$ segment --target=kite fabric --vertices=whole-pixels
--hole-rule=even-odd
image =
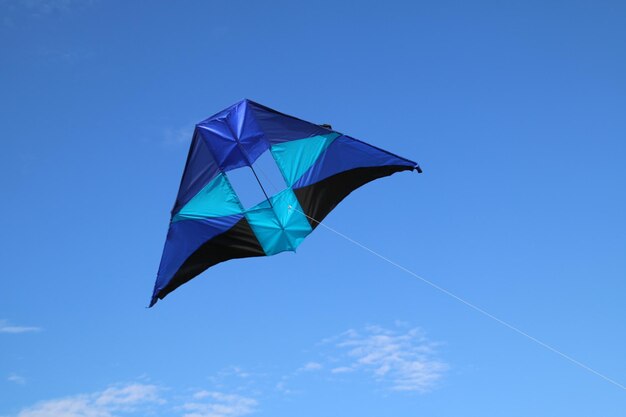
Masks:
[[[422,170],[416,163],[333,130],[327,125],[317,125],[281,113],[249,100],[243,100],[197,124],[194,133],[171,219],[150,307],[174,290],[212,266],[230,259],[272,255],[285,251],[294,251],[307,235],[353,190],[373,180],[402,171]],[[269,152],[285,181],[286,188],[251,208],[245,210],[226,173],[241,167],[253,167],[254,162],[265,152]]]

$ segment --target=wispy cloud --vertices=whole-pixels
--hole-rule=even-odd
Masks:
[[[92,6],[97,0],[0,0],[0,15],[1,17],[0,24],[6,28],[12,29],[23,25],[24,18],[40,20],[63,16],[65,17],[73,15]]]
[[[189,123],[185,125],[177,128],[166,128],[163,133],[163,144],[166,146],[177,146],[190,143],[194,131],[195,123]]]
[[[364,375],[380,383],[386,390],[425,393],[436,387],[449,367],[447,363],[439,359],[437,349],[440,344],[430,341],[419,328],[411,328],[409,324],[404,322],[396,322],[392,329],[379,326],[367,326],[360,330],[350,329],[338,335],[324,339],[317,345],[316,360],[306,362],[298,368],[283,375],[275,385],[274,389],[285,395],[301,392],[307,380],[323,378],[328,383],[357,378],[362,381]]]
[[[31,326],[22,326],[12,325],[6,320],[0,320],[0,333],[16,334],[32,332],[37,332],[43,330],[39,327]]]
[[[18,417],[112,417],[121,413],[137,411],[140,407],[144,413],[154,406],[166,402],[159,396],[160,388],[155,385],[143,384],[128,384],[130,385],[111,387],[103,391],[89,394],[83,394],[41,402],[19,412]]]
[[[331,373],[336,374],[352,372],[354,371],[354,368],[346,366],[338,366],[340,367],[335,367],[331,369]]]
[[[26,378],[20,375],[15,373],[11,373],[7,378],[7,381],[20,385],[25,385],[26,383]]]
[[[132,410],[135,405],[150,403],[162,404],[166,401],[159,396],[160,389],[155,385],[136,383],[120,387],[111,387],[103,391],[95,399],[93,403],[99,406],[111,409],[122,410]]]
[[[20,0],[18,3],[23,7],[31,11],[36,14],[40,14],[44,15],[60,11],[66,12],[75,7],[89,5],[93,3],[93,0]]]
[[[257,386],[262,385],[267,382],[268,375],[266,373],[248,370],[238,366],[228,366],[207,377],[214,391],[223,391],[236,392],[240,393],[256,389]]]
[[[282,375],[279,380],[274,386],[274,389],[284,395],[288,395],[293,394],[298,391],[294,391],[291,387],[294,380],[301,379],[306,376],[302,374],[316,374],[323,370],[324,366],[322,363],[314,361],[310,361],[305,363],[300,367],[289,373]]]
[[[307,363],[302,366],[302,367],[298,369],[298,371],[305,372],[317,371],[323,368],[323,365],[318,362],[307,362]]]
[[[274,388],[279,392],[284,395],[287,395],[292,394],[293,391],[288,387],[288,382],[291,377],[291,375],[286,375],[282,377],[280,381],[275,384]]]
[[[258,403],[255,399],[237,394],[227,394],[219,392],[205,391],[199,391],[194,394],[194,400],[183,404],[181,408],[184,412],[183,417],[238,417],[251,414],[256,411]]]
[[[256,399],[242,395],[216,391],[197,390],[192,393],[186,391],[182,394],[170,389],[152,384],[136,383],[112,386],[104,390],[92,393],[75,395],[41,402],[20,411],[15,417],[119,417],[126,416],[181,417],[241,417],[251,414],[256,411],[258,404]]]
[[[350,329],[337,337],[325,340],[339,350],[340,355],[334,358],[334,365],[331,369],[332,374],[341,374],[353,372],[363,372],[371,376],[378,381],[387,385],[393,391],[403,391],[426,392],[434,388],[448,368],[446,363],[438,359],[436,350],[437,344],[428,340],[420,329],[415,328],[403,331],[388,329],[378,326],[369,326],[360,331]]]

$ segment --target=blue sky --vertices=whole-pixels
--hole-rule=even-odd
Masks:
[[[421,163],[425,174],[402,173],[370,184],[349,197],[325,220],[328,225],[619,382],[626,383],[626,317],[623,300],[626,290],[626,51],[626,4],[617,1],[437,2],[298,2],[207,1],[161,2],[51,0],[0,1],[0,157],[2,290],[0,294],[0,415],[4,417],[72,417],[179,416],[183,417],[306,416],[624,416],[626,392],[474,311],[321,227],[292,254],[229,262],[211,269],[150,309],[146,310],[194,123],[245,97],[287,113],[321,123]]]

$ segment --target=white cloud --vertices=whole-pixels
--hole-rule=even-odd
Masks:
[[[427,339],[419,329],[410,327],[407,322],[396,322],[392,329],[387,329],[380,326],[368,326],[361,330],[350,329],[336,336],[323,339],[318,345],[320,360],[308,362],[291,372],[282,376],[279,382],[273,387],[283,394],[291,394],[301,390],[293,390],[291,386],[302,387],[303,379],[322,378],[326,381],[348,380],[366,375],[377,381],[388,390],[425,393],[435,388],[449,367],[446,363],[438,358],[436,349],[438,344]]]
[[[193,123],[189,123],[184,126],[176,128],[168,128],[164,130],[163,144],[167,146],[176,146],[190,143],[193,135],[195,124]]]
[[[132,409],[133,406],[144,403],[153,403],[162,404],[166,401],[159,397],[159,388],[154,385],[150,385],[137,383],[120,387],[111,387],[105,390],[98,395],[94,402],[96,405],[116,409]]]
[[[132,416],[177,417],[241,417],[255,412],[258,404],[256,399],[241,395],[215,391],[198,390],[191,394],[189,392],[177,393],[159,386],[150,384],[134,383],[112,386],[104,390],[92,393],[82,394],[44,401],[20,411],[15,417],[128,417]]]
[[[22,410],[17,417],[112,417],[111,413],[107,409],[94,406],[91,400],[88,396],[75,396],[62,399],[53,400],[40,403],[32,407]]]
[[[202,390],[195,392],[192,397],[195,399],[203,399],[209,397],[210,397],[211,393],[210,391]]]
[[[17,334],[21,333],[36,332],[41,331],[41,327],[29,326],[19,326],[11,325],[5,320],[0,320],[0,333]]]
[[[287,386],[287,382],[289,378],[289,376],[285,376],[275,385],[275,389],[283,394],[287,395],[292,393],[292,392]]]
[[[158,394],[160,390],[158,386],[143,384],[130,384],[125,386],[111,387],[103,391],[90,394],[81,394],[64,398],[40,402],[19,412],[18,417],[112,417],[119,414],[135,411],[140,407],[147,411],[151,406],[164,403]]]
[[[248,370],[238,366],[228,366],[216,372],[215,374],[208,376],[208,380],[210,383],[213,391],[234,391],[238,392],[253,391],[258,384],[264,383],[268,375],[266,374]]]
[[[341,367],[336,367],[331,369],[331,373],[335,374],[346,373],[354,371],[354,369],[350,367],[344,366],[339,366]]]
[[[323,365],[317,362],[308,362],[300,368],[299,367],[298,371],[308,372],[315,371],[322,369]]]
[[[296,393],[291,387],[293,381],[303,376],[303,374],[316,374],[324,368],[324,365],[318,362],[313,361],[309,361],[300,367],[289,373],[281,376],[279,381],[274,385],[274,389],[278,391],[284,395],[290,395]]]
[[[23,385],[26,384],[26,379],[22,376],[18,374],[14,373],[12,373],[7,377],[7,381],[12,382],[19,385]]]
[[[19,2],[22,6],[36,14],[46,15],[54,12],[61,11],[65,12],[76,6],[82,6],[91,4],[93,0],[21,0]]]
[[[227,394],[219,392],[203,391],[199,391],[194,394],[194,399],[203,401],[194,401],[183,404],[182,408],[185,412],[182,417],[238,417],[247,415],[253,413],[256,409],[258,403],[255,399],[235,394]]]
[[[230,369],[231,374],[239,378],[246,379],[251,377],[251,373],[246,371],[240,367],[236,366],[231,366]]]
[[[428,340],[419,329],[414,328],[402,332],[386,329],[379,326],[368,326],[362,331],[350,330],[333,339],[335,346],[344,353],[339,361],[346,362],[332,368],[331,372],[336,374],[357,371],[361,371],[372,375],[376,380],[388,384],[391,390],[402,391],[426,392],[432,389],[443,376],[444,372],[448,369],[448,365],[436,358],[436,344]]]

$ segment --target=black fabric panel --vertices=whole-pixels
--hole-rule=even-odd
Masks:
[[[245,216],[229,230],[213,238],[205,243],[192,254],[179,269],[167,286],[162,289],[157,296],[161,300],[167,295],[183,284],[187,282],[210,267],[222,262],[232,259],[261,256],[266,255],[252,230]]]
[[[414,167],[394,165],[395,166],[372,167],[351,169],[334,175],[316,183],[300,188],[293,190],[305,214],[310,217],[308,220],[313,229],[347,196],[353,191],[363,185],[373,180],[390,175],[397,172],[414,169]]]

